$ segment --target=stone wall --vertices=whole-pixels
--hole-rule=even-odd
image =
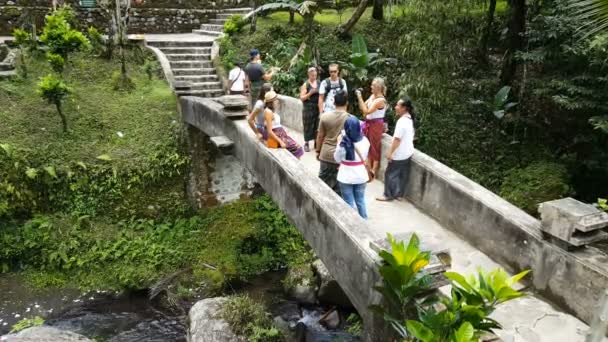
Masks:
[[[412,158],[407,191],[408,200],[427,214],[433,216],[443,226],[452,230],[511,272],[518,272],[525,269],[531,269],[530,283],[536,291],[563,309],[573,314],[585,322],[590,323],[601,295],[608,286],[608,256],[594,247],[588,247],[570,251],[563,250],[544,239],[540,227],[540,221],[490,191],[422,152],[416,151]],[[301,111],[302,105],[300,100],[280,95],[280,104],[279,113],[284,124],[297,130],[302,130]],[[391,143],[391,137],[384,134],[382,150],[387,151]],[[382,180],[387,161],[383,157],[378,178]]]
[[[176,33],[189,32],[200,27],[200,24],[205,23],[217,13],[219,9],[234,7],[248,7],[248,2],[244,0],[146,0],[140,5],[131,8],[129,33]],[[14,28],[35,23],[37,27],[41,28],[44,22],[44,16],[50,12],[51,6],[51,0],[0,0],[0,35],[10,35]],[[70,0],[65,2],[70,4],[76,11],[82,25],[81,29],[89,26],[93,26],[105,32],[109,22],[109,15],[100,8],[81,8],[76,0]]]

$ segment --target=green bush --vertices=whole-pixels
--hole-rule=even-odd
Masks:
[[[74,30],[66,19],[66,16],[60,12],[54,12],[56,14],[48,15],[45,20],[45,25],[42,33],[40,37],[40,41],[47,46],[51,53],[60,55],[62,57],[67,61],[70,53],[87,49],[90,47],[90,42],[81,32]]]
[[[243,27],[245,26],[247,22],[245,21],[241,15],[232,15],[224,24],[224,32],[229,35],[233,35],[233,34],[241,32]]]
[[[92,51],[97,55],[101,54],[104,50],[104,41],[103,37],[99,31],[94,27],[90,26],[87,30],[87,36],[91,44]]]
[[[117,71],[112,74],[111,80],[112,88],[116,91],[130,91],[135,89],[136,87],[135,83],[132,78],[127,75],[120,72],[121,71]]]
[[[236,335],[246,337],[248,342],[275,342],[284,341],[279,331],[272,326],[272,321],[270,316],[263,305],[253,300],[246,295],[236,295],[228,298],[227,302],[223,307],[220,316],[228,322],[232,330]]]
[[[500,196],[531,214],[536,214],[538,204],[547,201],[562,198],[571,194],[571,188],[569,184],[569,174],[564,166],[553,162],[539,161],[531,164],[523,168],[516,168],[509,171],[504,179],[500,189]]]
[[[46,57],[50,65],[53,70],[54,71],[58,73],[62,73],[64,69],[65,63],[65,62],[64,58],[60,55],[49,52],[47,52]]]
[[[62,103],[71,91],[71,90],[62,79],[57,77],[53,74],[49,74],[41,79],[38,85],[38,94],[49,103],[55,105],[57,112],[61,119],[63,129],[64,133],[68,131],[67,120],[62,109]],[[64,59],[58,55],[52,55],[57,57],[52,64],[54,63],[58,63]]]

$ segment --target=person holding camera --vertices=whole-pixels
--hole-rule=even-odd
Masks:
[[[303,103],[303,110],[302,117],[303,121],[304,151],[309,152],[310,150],[308,141],[316,139],[316,134],[319,124],[319,109],[318,105],[319,95],[318,91],[319,85],[317,79],[317,71],[316,67],[310,67],[308,70],[308,79],[300,88],[300,99]]]
[[[363,101],[361,88],[355,91],[358,101],[359,107],[365,119],[365,125],[363,132],[370,143],[370,147],[368,159],[368,164],[374,177],[377,173],[380,165],[382,139],[385,129],[384,120],[387,103],[385,97],[386,87],[383,78],[376,78],[372,81],[371,88],[371,94],[367,101]]]

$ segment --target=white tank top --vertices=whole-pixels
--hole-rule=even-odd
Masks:
[[[366,120],[380,119],[385,117],[386,109],[386,102],[383,109],[378,109],[375,111],[371,113],[366,115]],[[380,100],[381,101],[385,101],[385,97],[374,98],[373,100],[369,99],[366,102],[366,106],[367,104],[368,108],[373,105],[376,101]]]
[[[279,114],[274,112],[273,111],[272,125],[272,129],[281,127],[281,119]],[[264,126],[265,128],[265,124],[264,122]]]

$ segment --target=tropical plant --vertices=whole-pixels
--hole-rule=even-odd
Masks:
[[[13,36],[15,44],[19,47],[19,52],[20,58],[19,69],[23,76],[27,77],[26,52],[26,47],[32,46],[33,42],[33,38],[32,38],[31,34],[24,30],[20,29],[15,29],[13,32]]]
[[[383,259],[383,264],[379,269],[382,279],[382,285],[373,288],[381,293],[387,304],[387,308],[378,305],[372,306],[373,310],[381,315],[401,337],[406,338],[410,336],[403,325],[404,320],[417,316],[417,305],[413,300],[421,294],[428,291],[431,280],[430,276],[421,273],[422,269],[429,263],[431,253],[420,251],[419,240],[416,234],[412,235],[407,245],[402,241],[396,241],[389,232],[388,239],[391,246],[391,251],[381,250],[378,255]]]
[[[244,16],[244,20],[248,20],[260,13],[287,11],[291,13],[297,13],[302,16],[307,25],[308,26],[312,25],[315,14],[320,12],[321,10],[320,4],[316,1],[309,0],[305,0],[301,2],[291,1],[285,1],[268,3],[258,7],[253,11]]]
[[[69,87],[65,84],[63,80],[52,74],[49,74],[41,79],[38,86],[38,92],[41,97],[46,100],[50,103],[55,105],[57,112],[61,119],[63,130],[65,132],[69,131],[68,130],[67,120],[63,112],[62,108],[62,104],[64,100],[71,91]]]
[[[517,105],[517,102],[509,102],[509,95],[511,88],[510,86],[504,86],[497,92],[494,98],[493,107],[492,109],[493,113],[497,118],[502,119],[506,113],[507,113]]]
[[[370,69],[378,65],[396,64],[397,60],[393,58],[386,58],[380,57],[380,54],[375,52],[369,52],[367,46],[366,42],[363,36],[359,34],[355,34],[352,38],[350,60],[347,62],[340,62],[345,72],[345,76],[350,78],[353,83],[355,88],[365,85],[369,79]]]
[[[586,36],[595,35],[604,32],[608,32],[608,0],[571,0],[571,8],[573,9],[575,17],[580,21],[581,25],[579,28],[579,32]]]
[[[95,27],[91,26],[87,28],[87,36],[91,44],[92,50],[96,55],[100,55],[103,53],[104,49],[104,39],[100,32]]]
[[[501,329],[501,325],[489,317],[493,313],[497,306],[510,300],[524,296],[522,292],[516,290],[511,287],[528,274],[529,269],[511,277],[502,269],[497,269],[487,273],[479,270],[477,276],[471,275],[468,280],[461,274],[454,272],[446,272],[445,276],[451,280],[452,285],[451,298],[441,298],[441,303],[446,307],[442,311],[436,310],[434,306],[421,307],[419,314],[419,320],[408,320],[406,325],[409,332],[422,342],[469,342],[476,341],[485,333],[490,332],[494,329]]]
[[[243,27],[246,25],[246,22],[241,15],[233,15],[224,23],[224,27],[223,29],[226,34],[230,35],[241,32]]]
[[[56,12],[45,17],[45,24],[40,40],[43,43],[48,47],[48,52],[62,57],[66,64],[68,61],[69,53],[86,49],[90,47],[90,41],[80,32],[71,28],[71,26],[66,19],[67,15],[62,12],[58,13]]]
[[[608,200],[603,198],[598,198],[597,204],[598,208],[604,211],[608,212]]]

